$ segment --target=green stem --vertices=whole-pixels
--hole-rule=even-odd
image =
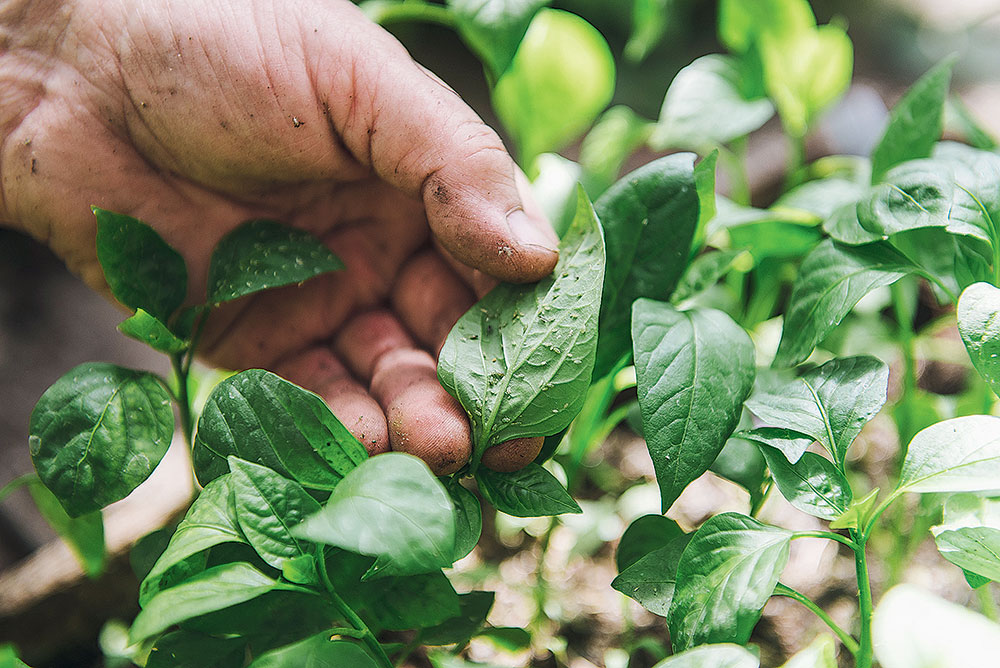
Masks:
[[[13,492],[17,489],[38,479],[37,473],[28,473],[13,479],[0,489],[0,504]]]
[[[188,386],[188,369],[185,368],[183,354],[180,353],[172,356],[172,364],[178,385],[176,400],[179,410],[183,435],[190,450],[193,446],[194,425]]]
[[[535,623],[540,624],[545,618],[545,609],[547,601],[548,588],[544,573],[545,560],[552,535],[557,522],[554,517],[549,519],[549,524],[547,529],[540,542],[540,547],[536,569],[536,580],[534,589],[536,608]]]
[[[859,536],[856,532],[852,532],[852,537],[856,544],[854,549],[855,557],[856,574],[859,590],[859,614],[860,618],[859,649],[855,654],[856,660],[856,668],[871,668],[873,661],[873,652],[871,626],[871,621],[873,610],[872,594],[865,549],[865,537]]]
[[[415,650],[421,645],[422,635],[423,635],[422,630],[418,630],[411,641],[405,645],[396,657],[395,664],[398,666],[404,663]]]
[[[805,165],[806,154],[805,147],[805,136],[788,135],[790,147],[789,159],[785,183],[785,191],[790,190],[801,183],[803,169]]]
[[[797,601],[812,612],[832,630],[851,654],[857,655],[859,651],[859,644],[854,638],[840,627],[826,612],[810,599],[796,590],[783,584],[779,583],[774,590],[775,595],[788,597]]]
[[[745,206],[751,206],[751,195],[746,167],[747,141],[745,136],[731,141],[731,150],[723,146],[719,147],[719,157],[723,160],[731,179],[729,196],[735,203]]]
[[[351,626],[362,634],[360,638],[367,647],[374,658],[382,668],[396,668],[374,635],[366,624],[354,611],[337,593],[328,575],[324,555],[321,554],[317,560],[320,577],[330,599],[336,609]]]
[[[828,531],[820,531],[803,531],[795,532],[792,536],[792,540],[802,538],[823,538],[835,541],[850,547],[852,550],[856,549],[856,543],[849,538],[837,533]]]
[[[773,478],[770,478],[765,482],[763,491],[759,498],[752,504],[750,515],[756,519],[762,510],[774,486]]]
[[[371,18],[377,23],[384,26],[391,23],[406,22],[423,22],[432,23],[450,28],[455,28],[457,24],[455,17],[446,7],[420,2],[407,2],[402,4],[388,5],[378,9]]]
[[[976,589],[977,596],[982,614],[992,621],[996,622],[1000,620],[1000,611],[994,598],[991,591],[991,584],[988,583]]]

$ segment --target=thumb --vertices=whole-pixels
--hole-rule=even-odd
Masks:
[[[307,46],[307,61],[311,52],[328,58],[316,64],[315,78],[335,131],[357,160],[372,167],[379,177],[406,193],[422,199],[430,227],[442,246],[460,262],[507,282],[536,281],[552,272],[557,260],[557,238],[532,197],[525,178],[509,156],[496,132],[487,126],[449,87],[416,63],[391,35],[365,18],[348,2],[332,11],[348,13],[353,29],[344,30],[343,21],[334,35],[347,39],[354,47]],[[333,61],[349,57],[350,63]]]

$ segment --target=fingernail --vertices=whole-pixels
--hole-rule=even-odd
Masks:
[[[515,240],[522,245],[539,247],[545,250],[555,253],[558,248],[558,239],[552,231],[545,226],[541,226],[534,223],[523,210],[517,209],[508,214],[507,221]]]

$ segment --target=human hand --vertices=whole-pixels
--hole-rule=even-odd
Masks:
[[[221,237],[246,219],[265,217],[293,224],[322,238],[346,264],[346,270],[291,287],[247,298],[214,311],[201,342],[204,357],[228,368],[267,367],[323,395],[344,424],[374,453],[392,447],[423,456],[437,473],[458,470],[472,446],[463,409],[436,383],[433,359],[451,326],[493,280],[535,281],[551,272],[557,260],[555,237],[498,137],[445,85],[413,61],[399,43],[345,0],[304,0],[293,4],[270,0],[165,0],[154,3],[111,3],[100,0],[0,0],[0,118],[5,133],[0,165],[2,219],[50,245],[89,285],[108,294],[96,256],[90,204],[132,215],[153,225],[188,261],[192,302],[202,302],[210,252]],[[508,446],[530,462],[539,439]]]

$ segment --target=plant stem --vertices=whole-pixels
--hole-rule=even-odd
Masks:
[[[849,538],[837,533],[828,531],[799,531],[792,534],[792,540],[800,538],[806,538],[808,537],[829,539],[843,544],[849,547],[853,550],[856,548],[856,544]]]
[[[177,399],[183,435],[190,450],[193,446],[193,435],[194,427],[188,385],[188,370],[184,364],[183,354],[172,355],[172,365],[178,384]]]
[[[995,622],[1000,621],[1000,611],[994,598],[991,591],[991,583],[988,583],[974,590],[976,591],[981,611],[988,619]]]
[[[0,489],[0,502],[2,502],[13,492],[17,489],[38,479],[37,473],[28,473],[13,479]]]
[[[726,165],[731,180],[729,197],[736,203],[745,206],[751,206],[751,194],[746,169],[747,137],[736,138],[731,143],[731,150],[721,146],[719,148],[719,155]]]
[[[855,542],[855,559],[856,573],[859,590],[860,639],[859,648],[855,655],[856,659],[856,668],[871,668],[873,660],[873,653],[871,627],[871,619],[873,611],[872,595],[865,549],[866,537],[852,530],[852,537]]]
[[[756,519],[764,506],[774,486],[773,478],[768,477],[768,479],[764,485],[763,491],[759,498],[752,504],[750,515]]]
[[[785,191],[790,190],[801,183],[802,177],[802,172],[805,165],[806,154],[805,145],[805,137],[796,135],[788,134],[790,147],[789,158],[785,182]]]
[[[389,5],[378,9],[371,18],[377,23],[384,26],[391,23],[406,22],[423,22],[432,23],[453,29],[457,25],[454,15],[444,6],[420,2],[407,2],[401,4]]]
[[[535,623],[540,624],[545,618],[545,609],[547,601],[548,588],[544,573],[545,560],[552,535],[557,523],[556,519],[553,517],[549,519],[549,525],[540,542],[540,546],[536,569],[536,579],[534,588],[536,608]]]
[[[832,630],[851,654],[857,655],[859,651],[859,644],[854,638],[840,627],[826,612],[810,599],[796,590],[780,583],[775,588],[774,594],[780,596],[785,596],[797,601],[812,612]]]
[[[375,659],[382,668],[395,668],[393,663],[387,655],[379,642],[366,624],[342,598],[338,595],[329,578],[326,567],[325,557],[322,553],[317,561],[319,573],[323,584],[332,603],[337,610],[351,626],[362,634],[360,638],[368,648]]]

